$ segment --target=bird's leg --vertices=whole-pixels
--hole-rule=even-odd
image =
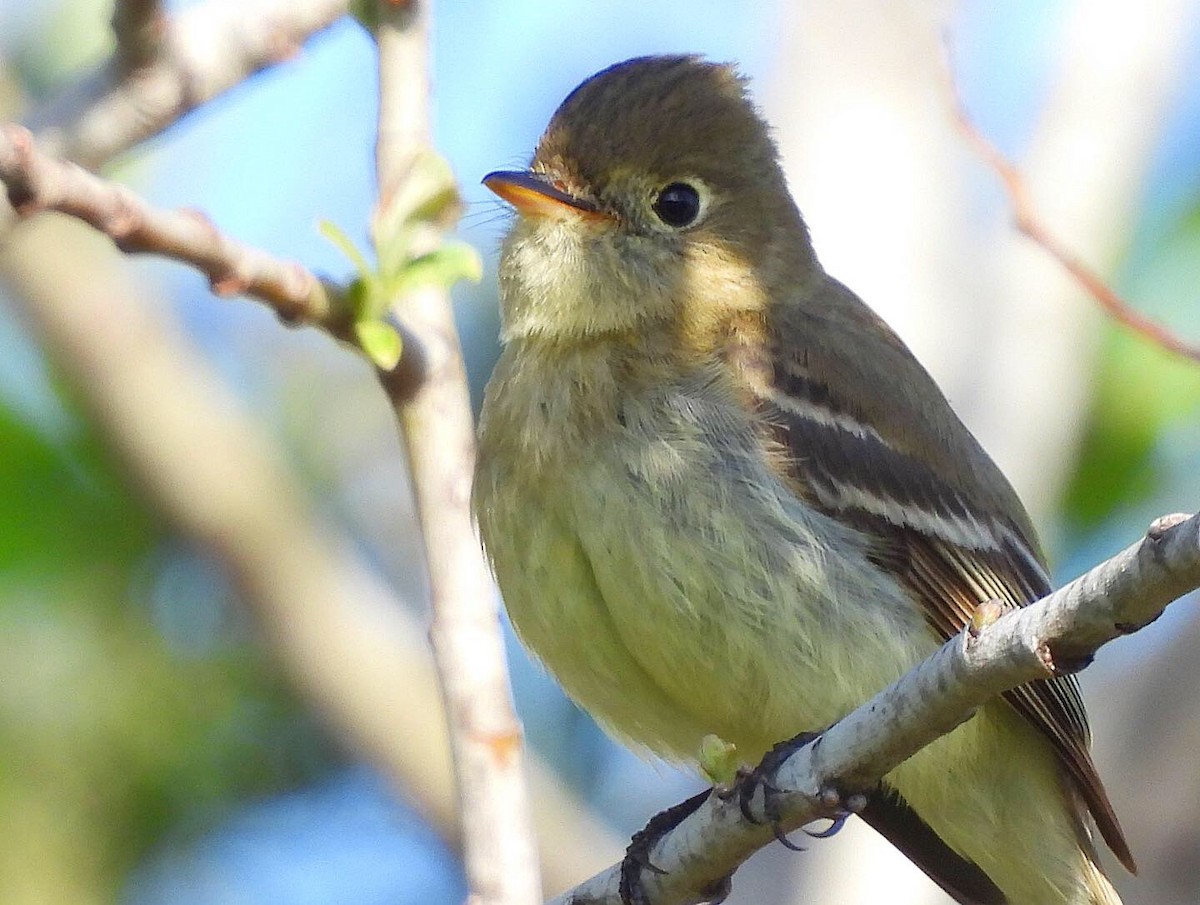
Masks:
[[[777,770],[793,753],[817,739],[821,733],[806,732],[778,744],[765,754],[758,766],[751,770],[743,771],[733,791],[738,797],[740,810],[745,818],[752,823],[760,823],[750,808],[757,789],[761,788],[763,793],[763,813],[777,840],[786,847],[795,851],[803,851],[802,847],[791,842],[782,830],[779,803],[780,789],[773,783]],[[837,833],[852,813],[860,812],[867,804],[867,795],[863,793],[845,794],[833,785],[820,791],[822,802],[833,814],[830,827],[821,831],[803,831],[812,838],[827,838]]]
[[[651,862],[650,856],[654,845],[700,807],[713,790],[706,790],[686,800],[653,816],[643,829],[634,834],[623,858],[620,870],[619,893],[623,905],[651,905],[643,887],[642,880],[643,871],[661,874],[666,872]],[[731,886],[730,877],[726,877],[712,887],[708,901],[716,905],[726,899]]]
[[[619,889],[622,905],[651,905],[642,883],[643,872],[666,873],[652,862],[651,853],[654,846],[700,807],[710,794],[715,794],[725,801],[736,797],[743,816],[752,823],[761,823],[750,810],[757,789],[762,789],[765,821],[769,823],[776,838],[789,849],[800,851],[804,849],[788,840],[781,827],[781,817],[778,799],[782,792],[773,782],[777,770],[794,752],[817,739],[821,733],[802,733],[773,747],[754,768],[738,765],[735,746],[714,735],[706,736],[702,741],[698,759],[702,772],[714,783],[713,787],[655,815],[632,839],[621,864]],[[867,804],[867,795],[859,793],[846,795],[832,786],[821,790],[821,801],[831,815],[831,826],[821,831],[803,830],[812,838],[827,838],[838,832],[851,814],[861,812]],[[731,877],[724,877],[708,891],[708,901],[714,905],[723,901],[731,889]]]

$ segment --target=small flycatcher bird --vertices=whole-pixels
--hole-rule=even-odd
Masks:
[[[499,271],[504,349],[484,397],[474,501],[480,529],[515,629],[571,696],[615,736],[667,759],[695,763],[705,736],[716,735],[753,760],[784,739],[828,726],[907,671],[966,625],[984,600],[1026,605],[1051,589],[1034,530],[1015,492],[902,341],[855,294],[823,271],[786,184],[771,135],[735,69],[689,56],[661,56],[622,62],[584,81],[555,112],[527,171],[495,171],[483,181],[519,214],[503,245]],[[1135,869],[1130,852],[1090,755],[1088,722],[1075,680],[1063,678],[1026,685],[981,708],[973,718],[889,773],[863,817],[960,903],[1023,905],[1121,905],[1097,863],[1088,814],[1123,865]]]

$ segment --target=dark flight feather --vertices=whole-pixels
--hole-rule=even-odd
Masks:
[[[1022,607],[1051,591],[1046,569],[1028,517],[1014,491],[989,458],[972,455],[978,446],[927,374],[895,334],[849,291],[831,279],[824,290],[828,304],[804,310],[784,305],[771,314],[791,322],[768,332],[791,338],[793,345],[776,342],[769,361],[736,362],[773,434],[768,440],[786,454],[772,457],[778,470],[807,502],[868,534],[874,545],[876,562],[894,573],[924,607],[929,624],[942,640],[960,633],[980,603],[992,600]],[[1110,848],[1129,870],[1136,870],[1132,855],[1090,755],[1090,732],[1077,681],[1071,676],[1029,683],[1004,695],[1005,699],[1048,739]],[[854,364],[861,355],[884,359],[895,378],[890,384],[942,405],[916,405],[916,397],[874,391]],[[794,346],[795,337],[856,335],[874,348]],[[803,320],[874,320],[882,333],[814,328]],[[911,843],[888,837],[945,888],[948,881],[913,853]],[[910,820],[891,820],[891,832],[898,837]],[[990,901],[973,893],[958,900],[965,903]],[[980,474],[963,468],[974,461]]]

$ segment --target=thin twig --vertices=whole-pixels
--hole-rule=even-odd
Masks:
[[[392,300],[396,315],[407,331],[400,373],[382,376],[401,426],[425,546],[434,614],[430,634],[442,685],[459,788],[466,872],[473,903],[490,905],[531,905],[541,900],[536,851],[524,778],[522,732],[513,710],[494,585],[475,532],[469,504],[475,457],[474,427],[466,376],[449,296],[444,289],[428,287]],[[384,206],[411,169],[413,160],[430,144],[428,37],[431,12],[430,0],[379,0],[377,39],[380,56],[380,100],[377,169],[380,204]]]
[[[344,15],[350,0],[209,0],[163,19],[152,55],[131,69],[121,47],[90,76],[75,83],[26,121],[47,152],[93,169],[144,140],[158,134],[191,111],[259,71],[297,55],[304,41]]]
[[[834,788],[869,788],[897,765],[972,716],[973,710],[1004,691],[1055,674],[1055,664],[1086,662],[1102,644],[1137,631],[1154,620],[1174,600],[1200,586],[1200,516],[1176,516],[1160,518],[1143,539],[1037,603],[1001,617],[993,624],[950,640],[935,654],[789,758],[776,775],[774,785],[790,791],[781,801],[781,829],[791,830],[830,815],[839,803],[825,792]],[[650,859],[660,871],[642,871],[644,891],[656,905],[704,902],[745,859],[775,838],[770,827],[745,820],[737,802],[714,795],[656,845]],[[553,901],[555,905],[618,905],[619,866],[615,865]]]
[[[214,292],[223,297],[242,293],[267,303],[286,321],[319,325],[337,337],[349,341],[348,316],[338,294],[298,262],[279,259],[262,250],[238,242],[217,229],[207,217],[198,211],[157,209],[128,188],[96,176],[72,163],[62,162],[41,152],[26,128],[11,124],[0,125],[0,181],[7,187],[10,204],[23,217],[42,210],[54,210],[82,220],[111,238],[122,251],[157,253],[194,266],[207,276]]]
[[[1196,361],[1200,361],[1200,345],[1179,337],[1167,328],[1139,312],[1120,296],[1099,276],[1053,235],[1038,216],[1031,199],[1027,183],[1020,169],[999,150],[980,130],[970,117],[957,86],[952,68],[948,62],[944,71],[954,124],[975,153],[1000,178],[1013,213],[1014,223],[1018,231],[1032,240],[1053,258],[1095,299],[1109,316],[1129,329],[1165,349]],[[945,59],[951,60],[948,48]]]

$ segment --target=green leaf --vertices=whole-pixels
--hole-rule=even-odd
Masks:
[[[347,289],[347,297],[354,322],[380,320],[387,314],[389,305],[393,296],[388,287],[377,273],[371,272],[364,277],[354,280]]]
[[[460,280],[465,279],[478,283],[482,276],[482,260],[474,248],[462,242],[450,242],[435,250],[408,261],[394,285],[395,292],[405,292],[423,286],[435,285],[447,289]]]
[[[402,351],[402,339],[395,329],[383,320],[362,320],[354,324],[354,332],[360,346],[374,364],[381,369],[390,370],[399,362]]]
[[[735,781],[741,762],[736,746],[710,733],[702,738],[700,747],[699,758],[701,769],[709,780],[715,785],[728,785]]]
[[[407,226],[394,226],[385,238],[376,238],[376,252],[379,263],[379,275],[385,279],[398,277],[402,273],[412,256],[411,250],[421,232]]]
[[[430,149],[414,154],[407,172],[390,195],[380,201],[371,220],[371,236],[378,264],[374,267],[341,229],[327,220],[319,223],[320,232],[350,260],[359,274],[345,289],[355,338],[363,352],[378,366],[389,370],[400,360],[401,336],[383,320],[392,302],[405,293],[426,285],[448,288],[463,278],[478,282],[482,275],[482,263],[476,251],[465,243],[444,241],[441,234],[453,225],[460,211],[460,202],[453,174],[447,162]]]
[[[352,316],[351,320],[355,322],[373,316],[369,310],[371,303],[371,294],[368,283],[374,279],[373,275],[364,276],[351,281],[346,288],[345,295]]]
[[[398,276],[406,266],[415,248],[420,254],[436,242],[441,232],[453,225],[459,213],[460,205],[456,183],[449,165],[441,156],[430,150],[424,150],[414,155],[407,172],[389,196],[381,199],[373,217],[371,231],[382,275],[387,278]]]
[[[359,274],[365,277],[372,273],[373,269],[353,242],[343,230],[331,221],[323,220],[318,223],[318,228],[322,235],[343,253],[355,267]]]

